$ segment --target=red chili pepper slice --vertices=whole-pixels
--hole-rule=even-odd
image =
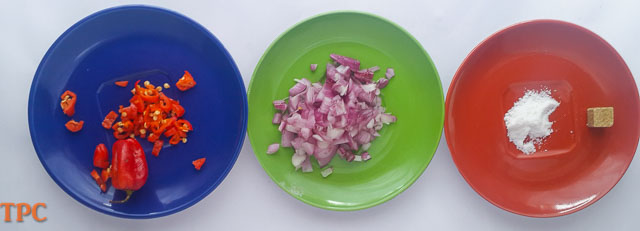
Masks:
[[[76,121],[72,119],[73,120],[68,121],[65,125],[65,126],[69,131],[73,132],[77,132],[81,130],[83,126],[84,122],[85,121]]]
[[[101,178],[103,182],[103,183],[107,184],[106,183],[110,177],[110,168],[106,168],[108,169],[103,169],[101,173]]]
[[[102,126],[106,129],[110,129],[117,118],[118,116],[118,114],[113,111],[110,111],[105,117],[102,123]]]
[[[106,192],[106,185],[103,180],[102,180],[100,176],[94,168],[90,174],[93,179],[95,180],[102,192]]]
[[[64,114],[70,117],[74,115],[75,111],[75,106],[77,99],[76,95],[74,92],[67,90],[61,96],[61,100],[60,105],[62,109]]]
[[[142,99],[139,95],[135,95],[129,100],[130,102],[130,103],[136,106],[138,112],[141,113],[144,111],[145,107],[144,101]]]
[[[179,103],[179,102],[174,100],[171,105],[172,109],[172,111],[176,117],[182,117],[184,115],[185,111],[185,110]]]
[[[160,151],[161,151],[162,147],[164,142],[161,140],[156,140],[154,143],[152,151],[152,153],[154,156],[158,156]]]
[[[194,166],[196,170],[200,170],[202,166],[205,162],[206,158],[199,158],[201,159],[194,160],[192,163]]]
[[[163,112],[168,113],[172,108],[172,100],[162,93],[159,93],[159,105]]]
[[[163,120],[161,125],[158,128],[153,130],[153,133],[157,134],[159,136],[163,134],[165,130],[169,127],[174,126],[174,122],[176,121],[176,118],[174,117],[171,118],[166,120]]]
[[[196,84],[196,83],[192,76],[189,72],[185,70],[185,72],[183,76],[176,82],[176,87],[181,91],[185,91],[195,86]]]
[[[94,151],[93,161],[93,165],[96,167],[101,168],[107,168],[109,165],[108,155],[108,151],[106,147],[103,143],[99,143],[101,144],[97,145]]]
[[[172,128],[171,128],[166,131],[165,130],[164,136],[166,137],[170,137],[174,135],[175,133],[176,135],[176,131],[177,131],[175,127],[174,127]]]
[[[117,81],[116,80],[115,85],[122,87],[126,87],[128,85],[128,81]]]
[[[137,117],[138,111],[137,107],[135,104],[131,103],[128,107],[123,107],[121,104],[120,107],[119,112],[122,120],[133,120]]]
[[[111,181],[114,188],[120,190],[124,190],[127,194],[126,198],[120,201],[109,201],[112,203],[123,203],[129,200],[133,192],[140,189],[145,184],[148,177],[148,168],[144,152],[140,144],[134,139],[127,139],[123,140],[119,140],[114,143],[112,149],[112,154]]]
[[[182,119],[175,121],[175,126],[184,132],[192,131],[193,129],[193,128],[190,122],[186,120]]]
[[[175,145],[179,143],[181,140],[182,142],[182,137],[180,137],[180,135],[176,133],[177,134],[174,134],[171,138],[169,142],[170,144]]]
[[[117,139],[123,139],[127,138],[132,134],[134,126],[133,125],[131,121],[127,121],[123,122],[122,121],[117,123],[111,128],[114,130],[114,137]]]

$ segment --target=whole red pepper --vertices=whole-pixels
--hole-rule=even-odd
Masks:
[[[137,140],[130,138],[129,139],[119,140],[113,144],[112,152],[112,156],[111,179],[113,187],[119,190],[124,190],[127,194],[126,198],[120,201],[109,201],[112,203],[123,203],[129,200],[133,192],[140,189],[146,182],[148,175],[148,168],[144,152]]]

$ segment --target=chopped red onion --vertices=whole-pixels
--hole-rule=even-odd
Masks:
[[[280,113],[275,113],[273,118],[272,121],[273,124],[280,124],[282,116],[282,114]]]
[[[268,154],[272,154],[278,151],[278,150],[280,146],[280,144],[279,143],[276,143],[269,145],[266,153]]]
[[[295,96],[301,93],[305,90],[306,90],[306,85],[304,83],[298,82],[293,87],[289,89],[289,92],[290,96]]]
[[[295,85],[289,89],[288,103],[284,100],[277,100],[273,102],[275,108],[280,111],[275,113],[272,122],[279,125],[278,129],[282,132],[281,142],[278,146],[270,145],[267,154],[275,153],[279,147],[293,147],[295,153],[292,157],[292,163],[296,169],[300,169],[304,172],[313,171],[310,156],[314,156],[321,168],[327,165],[333,158],[337,154],[347,162],[356,161],[364,161],[371,158],[367,151],[376,137],[381,135],[377,132],[386,124],[395,122],[398,118],[385,112],[385,108],[381,106],[380,90],[386,86],[394,75],[394,69],[388,68],[384,78],[373,81],[374,73],[380,69],[376,66],[365,69],[360,69],[360,62],[353,58],[332,54],[331,58],[338,64],[326,63],[326,81],[322,83],[312,83],[304,78],[296,81]],[[329,176],[334,168],[330,167],[322,171],[323,177]],[[312,71],[317,68],[317,64],[311,64]],[[359,152],[365,152],[360,155],[355,154]]]
[[[395,73],[393,68],[388,68],[385,74],[385,77],[390,80],[392,78],[395,76]]]
[[[274,103],[273,104],[275,108],[276,109],[281,111],[285,111],[287,109],[287,105],[284,100],[276,100],[272,102]]]
[[[360,162],[362,161],[362,156],[360,155],[353,155],[355,156],[353,160],[353,161]]]
[[[378,78],[377,87],[378,89],[382,89],[386,87],[389,81],[387,78],[380,78],[379,80]]]
[[[318,64],[310,64],[310,68],[312,72],[315,72],[317,68]]]
[[[370,159],[371,159],[371,157],[368,152],[365,152],[361,154],[362,158],[362,160],[366,161]]]
[[[335,54],[331,54],[330,56],[333,60],[342,65],[348,66],[353,70],[359,70],[360,68],[360,63],[358,60],[348,57]]]
[[[293,166],[297,169],[301,167],[301,165],[307,158],[306,154],[305,153],[296,151],[292,157],[292,162]]]
[[[321,171],[321,174],[323,178],[325,178],[332,174],[333,172],[333,167],[328,167],[328,168]]]
[[[291,147],[291,142],[293,139],[295,135],[296,134],[291,132],[284,130],[286,131],[282,131],[282,135],[281,142],[282,147]]]
[[[302,162],[301,167],[302,172],[306,173],[307,172],[312,172],[313,170],[312,165],[310,159],[311,158],[307,158]]]

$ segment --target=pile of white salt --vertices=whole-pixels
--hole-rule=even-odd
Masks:
[[[559,102],[552,98],[550,90],[528,90],[507,112],[504,117],[505,124],[507,129],[510,142],[514,143],[519,150],[528,155],[536,151],[535,144],[538,144],[553,132],[552,126],[553,122],[549,121],[549,115],[559,106]]]

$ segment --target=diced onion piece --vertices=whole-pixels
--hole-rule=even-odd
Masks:
[[[359,70],[360,68],[360,63],[358,60],[348,57],[335,54],[331,54],[330,56],[333,60],[342,65],[348,66],[353,70]]]
[[[281,111],[285,111],[287,109],[287,105],[284,100],[277,100],[273,101],[274,108]]]
[[[388,68],[385,74],[385,77],[390,80],[391,79],[395,76],[395,73],[393,68]]]
[[[301,152],[296,152],[292,157],[292,162],[293,166],[297,169],[301,167],[302,162],[307,158],[306,154],[305,154]]]
[[[379,80],[378,78],[377,87],[378,89],[382,89],[386,87],[388,84],[389,80],[386,78],[380,78]]]
[[[315,72],[317,68],[318,64],[310,64],[310,68],[312,72]]]
[[[371,159],[371,157],[368,152],[365,152],[361,154],[362,158],[362,160],[366,161],[370,159]]]
[[[280,146],[280,144],[279,143],[276,143],[269,145],[266,153],[268,154],[272,154],[278,151],[278,150]]]
[[[272,121],[273,124],[280,124],[281,122],[282,114],[280,113],[275,113],[273,118]]]
[[[307,158],[306,160],[302,162],[301,167],[302,172],[306,173],[307,172],[312,172],[313,170],[312,165],[310,159],[311,158]]]
[[[325,178],[332,174],[333,172],[333,167],[331,167],[333,166],[329,167],[321,171],[321,174],[323,178]]]
[[[371,144],[372,143],[368,143],[364,144],[361,146],[362,150],[366,151],[370,148]]]

